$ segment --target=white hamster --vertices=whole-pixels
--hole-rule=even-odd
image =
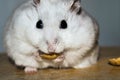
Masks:
[[[81,6],[81,1],[79,0],[28,0],[27,2],[22,5],[15,11],[13,15],[7,23],[6,26],[5,32],[5,36],[4,40],[7,53],[10,58],[14,60],[16,65],[19,66],[23,66],[25,67],[24,71],[27,73],[33,72],[37,72],[37,69],[41,69],[49,67],[60,68],[72,67],[73,68],[83,68],[88,67],[97,62],[99,50],[98,41],[99,34],[98,25],[94,19],[87,13],[84,10]],[[60,54],[56,59],[51,60],[43,59],[40,57],[40,53],[45,54],[49,54],[53,53]]]

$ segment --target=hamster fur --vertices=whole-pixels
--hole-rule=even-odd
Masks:
[[[29,73],[30,72],[37,72],[37,69],[41,69],[49,67],[60,68],[70,67],[75,68],[83,68],[88,67],[97,62],[99,50],[98,41],[98,25],[94,19],[87,13],[84,10],[81,6],[81,2],[78,0],[28,0],[28,1],[19,7],[14,13],[12,17],[7,23],[6,26],[5,32],[5,36],[4,40],[7,53],[10,58],[14,60],[16,65],[19,66],[23,66],[25,67],[24,71]],[[61,54],[57,59],[53,60],[45,60],[40,57],[38,51],[40,51],[46,54],[54,53]]]

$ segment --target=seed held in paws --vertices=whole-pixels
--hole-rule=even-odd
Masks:
[[[57,58],[60,54],[53,53],[51,54],[42,54],[39,56],[43,59],[52,60]]]

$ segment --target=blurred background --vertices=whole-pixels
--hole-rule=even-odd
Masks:
[[[93,16],[95,17],[98,22],[100,26],[100,38],[99,43],[100,41],[100,46],[106,46],[104,47],[109,46],[109,47],[112,46],[120,46],[120,0],[80,0],[82,1],[82,5],[87,11],[88,12]],[[4,32],[3,30],[5,23],[6,22],[8,18],[12,13],[15,9],[15,8],[25,1],[27,0],[1,0],[0,3],[0,52],[4,52],[5,51],[3,47],[3,32]]]

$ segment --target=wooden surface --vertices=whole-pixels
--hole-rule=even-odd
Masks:
[[[37,73],[33,75],[29,75],[24,73],[23,70],[18,69],[9,62],[8,58],[4,55],[0,55],[0,80],[120,80],[120,67],[118,66],[112,66],[108,64],[108,59],[111,58],[116,57],[120,57],[120,48],[102,48],[101,51],[101,55],[100,59],[97,64],[96,64],[91,67],[83,69],[49,69],[39,70],[38,73]]]

